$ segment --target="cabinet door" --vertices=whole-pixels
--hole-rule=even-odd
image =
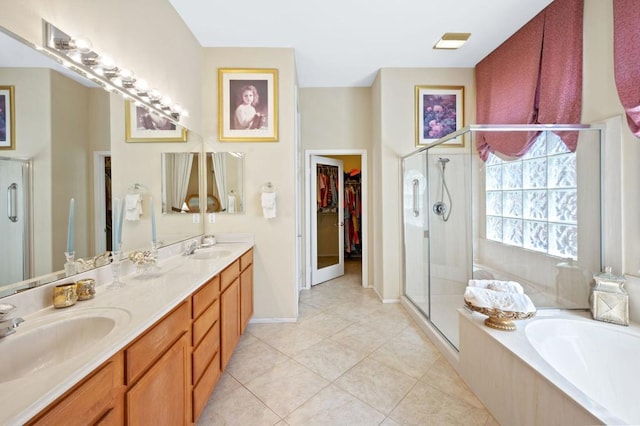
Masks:
[[[123,424],[123,418],[122,412],[123,406],[122,397],[124,388],[123,377],[123,359],[122,354],[118,353],[108,361],[95,372],[91,374],[77,386],[54,403],[52,407],[36,418],[29,421],[27,425],[77,425],[82,426],[92,424]]]
[[[224,370],[238,342],[240,334],[240,280],[237,278],[222,294],[220,299],[221,343],[221,369]]]
[[[190,400],[190,349],[189,334],[185,333],[142,377],[127,393],[126,397],[127,405],[127,424],[134,425],[183,425],[190,424],[191,417]]]
[[[241,273],[240,284],[241,288],[240,295],[241,300],[240,305],[241,327],[240,333],[243,334],[253,313],[253,265],[251,264]]]

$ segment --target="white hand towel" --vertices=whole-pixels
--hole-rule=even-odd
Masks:
[[[263,192],[261,196],[261,202],[263,210],[263,214],[265,218],[270,219],[276,217],[276,192]]]
[[[140,194],[127,194],[125,197],[125,216],[128,221],[135,221],[139,220],[142,213],[141,198]]]
[[[497,291],[475,287],[467,287],[464,296],[465,301],[477,307],[483,308],[496,309],[506,311],[528,313],[537,311],[529,297],[524,294],[509,292]]]
[[[512,292],[516,293],[523,294],[524,292],[522,285],[517,282],[513,281],[487,280],[472,279],[468,281],[468,286],[481,288],[505,292]]]
[[[229,195],[227,199],[227,212],[230,213],[235,213],[236,211],[236,197],[233,195]]]

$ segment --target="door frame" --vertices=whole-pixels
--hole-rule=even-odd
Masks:
[[[93,194],[94,192],[94,245],[95,253],[99,254],[106,251],[106,209],[105,180],[105,158],[111,156],[111,151],[94,151],[93,155],[94,159]]]
[[[315,209],[311,205],[311,157],[315,155],[325,156],[332,155],[359,155],[361,158],[361,205],[362,209],[361,216],[361,231],[362,261],[361,265],[362,269],[362,286],[366,288],[370,287],[368,281],[368,255],[369,251],[368,242],[368,186],[367,163],[367,149],[312,149],[310,150],[305,150],[305,184],[304,195],[305,239],[305,281],[302,289],[311,289],[311,271],[312,267],[311,252],[311,221],[310,214],[315,214]]]

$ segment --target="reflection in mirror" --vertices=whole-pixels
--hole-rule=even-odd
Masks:
[[[206,163],[207,213],[219,212],[232,213],[244,213],[244,153],[238,152],[210,152],[206,154]]]
[[[96,191],[96,177],[109,173],[110,156],[109,123],[109,95],[94,84],[64,69],[49,57],[22,43],[0,28],[0,86],[10,86],[13,90],[15,143],[13,149],[2,150],[4,160],[0,166],[1,180],[11,180],[6,186],[13,188],[11,195],[2,197],[15,214],[13,218],[1,219],[0,256],[11,264],[0,267],[0,295],[36,284],[31,283],[15,284],[39,276],[37,283],[45,283],[59,278],[65,262],[65,252],[67,248],[69,205],[71,197],[75,200],[75,215],[72,245],[76,258],[91,258],[107,250],[105,239],[107,197],[109,180],[104,178],[101,188]]]
[[[200,213],[199,200],[200,200],[199,175],[200,177],[199,168],[198,153],[190,152],[180,152],[176,153],[162,153],[162,213]]]
[[[73,245],[76,260],[83,259],[77,266],[79,271],[105,265],[109,258],[103,255],[111,250],[111,197],[121,198],[133,182],[152,183],[152,178],[145,173],[149,168],[132,166],[129,152],[136,150],[124,142],[124,100],[107,92],[82,76],[64,67],[20,37],[0,27],[0,86],[13,86],[15,98],[15,148],[0,151],[3,160],[0,173],[3,186],[5,178],[16,182],[16,190],[9,193],[17,221],[6,221],[25,227],[15,232],[16,238],[10,241],[4,227],[0,228],[0,297],[64,278],[65,252],[67,248],[68,224],[70,199],[74,198]],[[149,227],[128,221],[123,232],[127,251],[148,247]],[[163,246],[203,233],[203,224],[194,226],[189,219],[189,224],[171,222],[171,232],[164,232],[161,238]],[[188,144],[201,150],[202,138],[190,132]],[[0,197],[2,211],[7,212],[9,195],[3,192]],[[112,116],[112,110],[123,110],[122,116]],[[30,178],[30,184],[17,180],[23,176]],[[26,188],[31,188],[31,196],[24,196]],[[149,190],[161,192],[160,185]],[[8,170],[22,167],[22,172]],[[142,220],[149,220],[148,211]]]

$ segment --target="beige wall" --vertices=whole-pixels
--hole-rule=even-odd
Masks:
[[[54,270],[63,269],[65,258],[59,248],[67,246],[67,226],[59,226],[68,223],[69,200],[74,197],[74,250],[78,258],[85,258],[90,252],[93,256],[93,248],[89,252],[89,238],[94,228],[90,225],[94,218],[88,214],[92,210],[89,206],[92,183],[89,179],[91,175],[90,146],[91,133],[89,123],[90,89],[56,72],[50,71],[52,91],[51,102],[52,162],[51,187],[52,191],[51,213],[53,218],[52,240],[53,262]]]
[[[370,183],[373,176],[371,158],[373,131],[371,110],[372,106],[372,93],[371,88],[302,88],[299,92],[301,145],[303,150],[367,150],[367,178]],[[368,236],[367,251],[371,260],[373,234],[374,230],[370,219],[367,228]],[[303,188],[302,209],[303,221],[303,230],[306,224],[307,207],[304,202],[305,188]],[[368,262],[367,276],[369,277],[367,285],[371,285],[372,269],[372,263]],[[306,247],[306,236],[303,236],[303,247]],[[369,189],[368,200],[373,192]]]
[[[254,234],[256,245],[254,257],[254,285],[255,319],[293,319],[297,317],[297,277],[295,265],[296,249],[296,225],[295,221],[296,207],[295,191],[296,185],[296,143],[295,124],[296,108],[294,51],[287,48],[206,48],[204,52],[202,87],[203,98],[202,111],[204,119],[203,130],[206,151],[237,151],[245,153],[245,213],[235,215],[217,214],[215,223],[206,223],[206,232],[214,235],[219,232],[248,232]],[[217,115],[218,111],[217,101],[218,97],[217,76],[218,68],[278,68],[279,141],[275,142],[249,142],[235,143],[218,141]],[[277,194],[277,218],[265,219],[262,214],[260,199],[260,187],[267,182],[272,182]]]
[[[151,201],[155,210],[158,242],[172,242],[178,239],[202,233],[204,228],[202,222],[194,223],[192,214],[161,214],[161,205],[162,181],[161,158],[162,152],[201,152],[203,144],[201,136],[193,132],[187,132],[187,142],[161,143],[139,142],[126,142],[124,137],[125,133],[125,123],[122,118],[125,114],[124,102],[119,95],[112,94],[110,115],[111,121],[111,151],[113,159],[112,164],[112,195],[122,200],[136,183],[142,185],[142,215],[139,220],[134,221],[124,220],[122,231],[122,250],[127,251],[148,248],[151,243],[151,230],[150,207]]]

